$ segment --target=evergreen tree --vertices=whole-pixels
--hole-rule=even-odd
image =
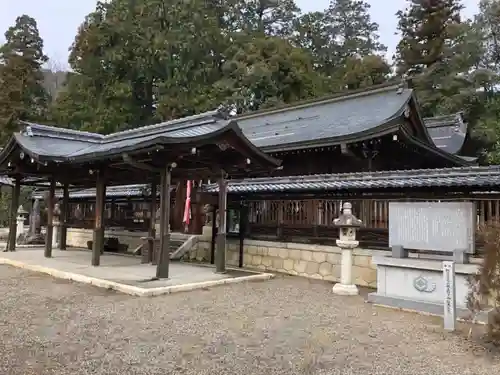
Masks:
[[[227,25],[229,31],[248,34],[253,34],[258,33],[269,36],[278,36],[290,38],[294,30],[294,21],[299,16],[300,10],[297,6],[294,0],[228,0],[225,2],[225,19],[228,20]]]
[[[397,48],[397,60],[399,73],[412,77],[425,116],[429,116],[463,110],[465,106],[474,101],[475,88],[470,79],[470,73],[477,59],[477,52],[467,47],[471,41],[470,25],[461,21],[460,12],[463,7],[459,0],[411,0],[407,10],[396,13],[399,19],[398,28],[402,36]]]
[[[328,9],[322,12],[317,12],[306,14],[297,19],[295,24],[296,32],[294,40],[297,45],[308,50],[313,57],[315,69],[330,79],[328,86],[333,92],[349,88],[360,87],[383,82],[387,79],[387,75],[390,71],[390,66],[381,55],[386,51],[386,47],[379,42],[378,25],[372,21],[369,12],[370,6],[367,2],[358,0],[332,0]]]
[[[44,88],[42,66],[48,59],[43,52],[43,41],[39,34],[36,21],[27,15],[22,15],[16,19],[15,25],[9,28],[5,34],[5,42],[0,48],[0,142],[5,142],[16,129],[19,120],[32,121],[40,121],[45,119],[48,100],[48,94]]]
[[[247,36],[236,43],[226,52],[228,57],[223,66],[223,77],[217,82],[216,87],[221,93],[226,105],[235,105],[238,113],[265,108],[309,98],[323,94],[323,77],[314,71],[310,55],[302,49],[295,47],[289,42],[283,39],[276,37],[252,38]]]
[[[293,0],[280,3],[232,0],[225,2],[198,0],[171,0],[167,7],[164,0],[113,0],[97,7],[96,11],[89,15],[79,31],[70,53],[70,63],[75,73],[69,78],[65,89],[58,97],[52,111],[54,122],[105,133],[163,120],[176,118],[213,109],[224,103],[243,103],[241,110],[260,107],[272,100],[287,102],[311,96],[321,85],[321,79],[310,67],[310,58],[306,51],[292,46],[285,38],[271,35],[284,34],[294,9]],[[242,66],[247,66],[249,70],[243,71]],[[248,18],[240,17],[247,13]]]

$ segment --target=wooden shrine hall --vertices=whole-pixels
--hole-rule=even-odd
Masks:
[[[241,178],[250,175],[267,175],[281,164],[278,160],[262,152],[246,138],[235,120],[231,120],[218,110],[198,115],[108,135],[103,135],[23,122],[23,128],[14,134],[0,154],[0,173],[13,179],[15,186],[12,200],[8,251],[14,251],[16,246],[16,231],[15,216],[18,205],[21,185],[49,184],[47,215],[47,231],[45,243],[45,257],[51,257],[54,213],[55,191],[56,185],[62,186],[64,191],[61,209],[61,249],[66,248],[66,236],[69,190],[78,187],[96,187],[94,234],[91,265],[98,266],[104,241],[103,210],[108,186],[144,183],[151,184],[152,197],[156,197],[156,185],[160,185],[160,242],[156,273],[157,278],[169,278],[169,258],[168,254],[170,231],[168,223],[170,207],[170,187],[173,182],[186,179],[219,181],[219,207],[223,211],[227,204],[226,187],[228,178]],[[225,258],[226,234],[222,229],[217,235],[216,272],[225,272]],[[149,236],[155,238],[155,222],[151,219]],[[156,212],[156,199],[151,199],[151,213]],[[154,244],[150,241],[149,255],[153,254]],[[221,228],[225,228],[224,221],[225,215],[221,215]]]

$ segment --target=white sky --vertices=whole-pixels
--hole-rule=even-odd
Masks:
[[[52,59],[59,63],[66,64],[69,47],[72,43],[78,27],[88,13],[94,10],[97,0],[0,0],[0,41],[3,41],[3,34],[14,22],[17,16],[25,13],[37,19],[39,29],[45,44],[45,53]],[[367,0],[371,5],[371,11],[372,19],[380,25],[381,42],[389,47],[388,57],[392,56],[399,37],[395,34],[397,22],[395,12],[406,7],[406,0]],[[297,5],[305,12],[325,9],[329,5],[329,0],[296,0]],[[466,7],[464,14],[469,17],[476,13],[478,8],[478,0],[462,0]]]

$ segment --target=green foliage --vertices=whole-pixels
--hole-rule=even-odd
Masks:
[[[0,227],[7,227],[9,224],[9,218],[11,206],[12,192],[12,188],[7,186],[0,186]],[[30,187],[21,187],[19,203],[25,210],[29,211],[31,206],[31,195],[34,190]]]
[[[412,0],[407,10],[398,12],[399,21],[398,28],[403,36],[397,47],[397,59],[399,72],[409,75],[413,80],[423,111],[424,116],[431,116],[436,114],[456,112],[462,110],[468,96],[473,94],[475,88],[469,78],[470,71],[478,57],[477,51],[468,50],[471,40],[471,27],[466,23],[461,22],[460,13],[463,7],[459,0],[422,1]]]
[[[223,78],[217,82],[216,87],[225,99],[225,104],[235,105],[239,112],[261,109],[312,97],[322,91],[322,78],[313,69],[310,56],[301,49],[294,47],[287,41],[280,38],[270,37],[252,39],[243,37],[226,52],[228,58],[222,66]]]
[[[493,307],[487,327],[487,335],[490,342],[496,345],[500,345],[500,276],[499,272],[500,266],[500,223],[492,223],[481,228],[480,233],[480,238],[483,243],[483,263],[481,264],[479,273],[470,280],[470,291],[467,300],[467,305],[473,316],[488,308],[492,305]]]
[[[6,41],[0,48],[0,143],[4,143],[16,129],[17,124],[19,120],[38,121],[45,118],[49,97],[43,85],[44,76],[41,67],[48,60],[43,51],[43,42],[39,35],[36,22],[33,18],[24,15],[17,18],[14,26],[10,27],[5,34]]]
[[[361,77],[361,72],[373,77],[384,71],[389,72],[389,66],[380,55],[386,51],[386,47],[379,42],[378,25],[371,21],[369,13],[370,6],[366,1],[352,0],[332,0],[328,9],[322,12],[316,12],[303,15],[296,20],[296,33],[294,40],[297,45],[309,51],[313,57],[315,69],[329,78],[331,91],[337,91],[352,87],[362,87],[369,82],[371,78],[366,79]],[[360,82],[353,82],[353,78],[361,78]],[[358,72],[353,75],[353,70]],[[379,81],[378,77],[375,81]]]

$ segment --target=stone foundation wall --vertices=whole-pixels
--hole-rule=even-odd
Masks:
[[[106,237],[114,237],[118,238],[119,242],[123,243],[128,245],[128,251],[132,252],[135,248],[142,244],[141,237],[147,236],[147,232],[138,232],[116,231],[106,231],[105,234]],[[80,247],[87,248],[87,241],[92,241],[93,237],[93,231],[88,229],[72,228],[68,228],[67,235],[67,245],[73,247]]]
[[[341,249],[333,246],[309,245],[304,244],[249,240],[244,240],[243,266],[310,278],[336,282],[340,281],[341,257]],[[353,278],[357,285],[376,288],[376,266],[372,264],[371,259],[373,255],[387,255],[387,252],[374,250],[354,249]],[[210,239],[200,236],[197,244],[193,246],[184,259],[193,261],[206,262],[210,261],[210,250],[211,244]],[[239,240],[228,239],[227,250],[227,264],[231,266],[238,266],[239,254]]]

